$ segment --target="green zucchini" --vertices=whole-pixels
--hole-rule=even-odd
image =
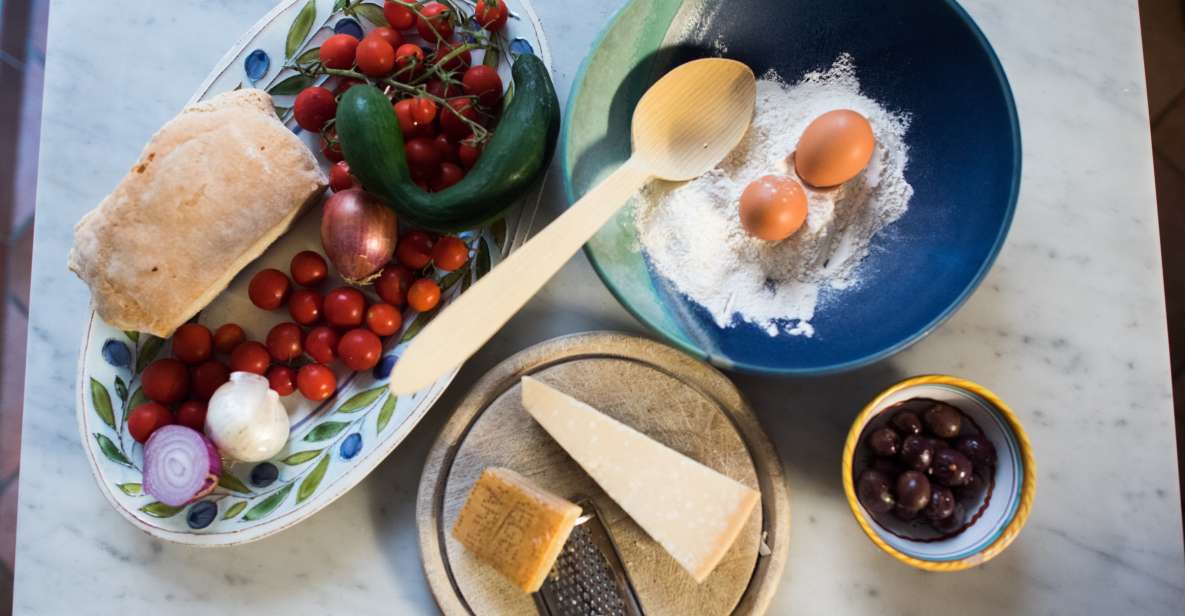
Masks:
[[[336,128],[343,152],[353,174],[365,189],[387,203],[403,220],[434,231],[451,232],[472,228],[497,217],[527,191],[548,166],[555,148],[560,116],[558,99],[544,63],[534,54],[521,54],[513,63],[514,94],[476,164],[459,183],[439,192],[427,193],[414,184],[407,165],[403,138],[392,104],[380,90],[371,86],[354,86],[343,95],[336,116]]]

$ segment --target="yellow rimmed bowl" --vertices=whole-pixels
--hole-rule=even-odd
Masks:
[[[958,571],[979,565],[1002,553],[1018,535],[1028,519],[1036,491],[1035,463],[1030,442],[1016,415],[1003,401],[985,387],[968,380],[945,375],[926,375],[908,379],[886,389],[863,408],[849,432],[843,454],[842,477],[846,498],[857,522],[874,544],[901,562],[928,571]],[[998,451],[992,489],[970,511],[975,513],[974,521],[962,532],[946,538],[919,538],[915,535],[884,526],[867,511],[857,498],[853,470],[869,457],[863,438],[871,427],[880,427],[887,419],[886,412],[897,404],[915,398],[928,398],[955,406],[974,422]]]

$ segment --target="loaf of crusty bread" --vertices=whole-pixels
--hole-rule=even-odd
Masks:
[[[321,195],[327,182],[312,152],[276,117],[270,96],[261,90],[239,90],[188,107],[153,136],[132,169],[109,196],[77,224],[68,266],[91,288],[94,307],[103,320],[115,327],[167,337],[225,289],[234,276],[287,230],[303,209]]]

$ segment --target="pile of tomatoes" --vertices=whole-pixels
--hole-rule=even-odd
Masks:
[[[333,89],[316,85],[300,92],[293,106],[294,118],[303,129],[322,133],[322,153],[335,164],[332,186],[336,191],[358,186],[343,158],[332,123],[341,94],[353,86],[367,81],[388,91],[405,140],[406,158],[414,181],[425,191],[439,191],[459,182],[476,163],[500,111],[504,85],[495,67],[472,63],[472,51],[493,48],[491,43],[461,41],[458,36],[467,26],[451,7],[438,1],[385,0],[384,15],[389,25],[372,29],[361,41],[349,34],[334,34],[321,45],[317,64],[305,69],[309,75],[329,74],[335,78]],[[493,34],[505,26],[509,13],[504,0],[477,0],[473,18],[479,26]]]

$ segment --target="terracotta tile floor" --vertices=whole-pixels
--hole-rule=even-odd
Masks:
[[[12,575],[16,519],[17,477],[19,462],[19,431],[23,394],[37,153],[49,0],[0,0],[0,84],[0,135],[18,135],[17,139],[0,139],[0,615],[11,611]],[[1185,393],[1185,0],[1140,0],[1162,241],[1174,389]],[[1178,442],[1185,442],[1185,394],[1176,403]]]

